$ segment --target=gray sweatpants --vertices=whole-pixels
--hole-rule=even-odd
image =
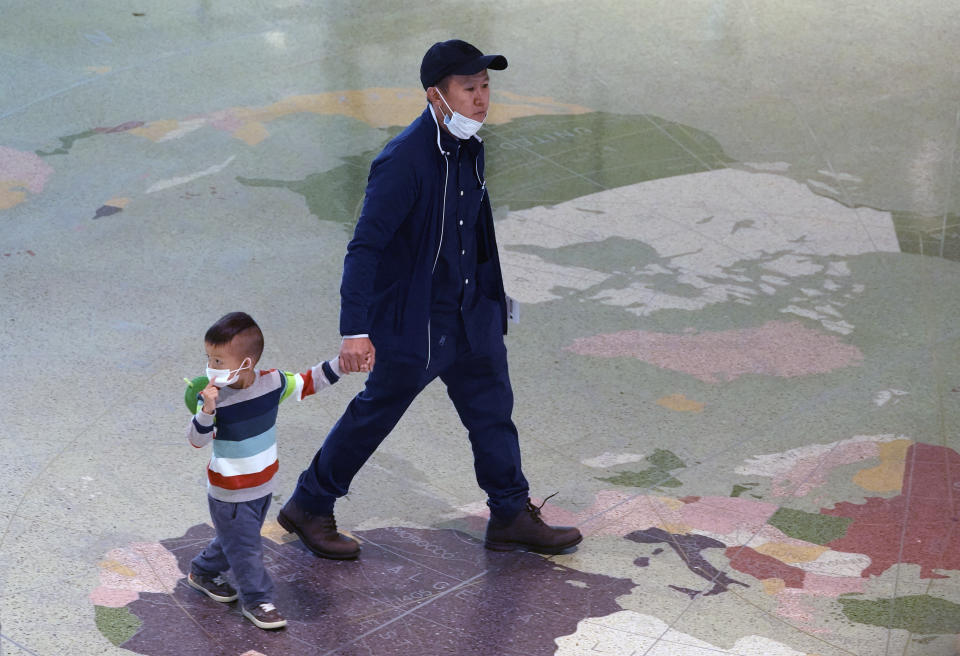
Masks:
[[[241,601],[244,607],[250,608],[273,601],[274,584],[263,563],[263,552],[260,532],[271,503],[272,495],[267,495],[256,500],[235,503],[220,501],[208,496],[211,516],[217,535],[191,563],[192,573],[212,577],[231,570],[239,591]]]

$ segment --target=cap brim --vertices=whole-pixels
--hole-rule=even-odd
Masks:
[[[484,55],[463,64],[449,74],[458,75],[472,75],[486,69],[503,70],[507,68],[507,59],[502,55]]]

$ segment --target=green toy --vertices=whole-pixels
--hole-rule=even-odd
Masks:
[[[209,383],[209,379],[205,376],[199,376],[191,379],[183,378],[187,385],[184,397],[185,404],[192,414],[196,414],[200,393]]]

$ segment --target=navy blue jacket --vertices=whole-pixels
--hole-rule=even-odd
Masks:
[[[457,167],[455,155],[442,147],[439,127],[429,107],[404,130],[387,144],[371,165],[363,207],[352,239],[347,248],[341,287],[340,331],[342,335],[369,334],[380,359],[404,359],[429,364],[432,281],[444,234],[443,226],[447,178]],[[484,158],[482,146],[476,159],[475,180],[459,180],[465,194],[458,199],[461,212],[476,212],[476,266],[474,275],[478,293],[472,294],[472,304],[461,309],[470,345],[476,351],[491,351],[501,346],[507,327],[504,289],[495,236],[492,212],[484,181]]]

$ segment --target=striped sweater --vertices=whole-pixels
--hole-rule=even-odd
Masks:
[[[275,370],[257,371],[255,380],[251,386],[243,389],[224,387],[220,389],[215,414],[209,415],[202,411],[202,400],[198,405],[197,412],[188,426],[187,438],[194,447],[200,448],[212,442],[212,454],[207,468],[208,492],[211,497],[226,502],[240,502],[258,499],[274,492],[274,480],[278,467],[275,427],[279,404],[292,396],[299,401],[339,381],[338,361],[334,359],[317,365],[303,373],[292,373]]]

